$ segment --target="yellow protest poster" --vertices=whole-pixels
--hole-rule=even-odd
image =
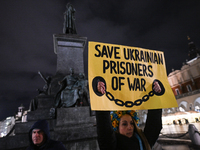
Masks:
[[[149,109],[166,108],[177,107],[177,103],[174,95],[170,86],[168,82],[166,71],[164,53],[160,51],[151,50],[142,48],[111,44],[95,42],[89,42],[88,57],[88,74],[89,86],[91,109],[94,110],[129,110],[133,109],[136,110]],[[105,83],[106,93],[103,95],[97,91],[97,84],[100,80]],[[162,93],[157,93],[152,89],[154,81],[157,81],[162,89]]]

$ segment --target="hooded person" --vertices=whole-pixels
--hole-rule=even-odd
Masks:
[[[28,148],[25,150],[59,150],[66,150],[66,149],[62,143],[58,141],[53,141],[55,140],[50,139],[49,125],[47,121],[45,120],[40,120],[34,123],[34,124],[29,131],[29,140],[30,144]]]

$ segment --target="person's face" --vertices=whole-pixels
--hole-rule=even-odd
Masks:
[[[130,115],[126,114],[124,115],[120,118],[119,127],[119,133],[126,136],[130,138],[131,137],[132,137],[134,130],[134,123]]]
[[[33,129],[32,132],[32,140],[34,144],[35,145],[40,146],[42,143],[44,139],[44,132],[39,129]]]

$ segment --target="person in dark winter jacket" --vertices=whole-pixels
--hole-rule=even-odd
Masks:
[[[137,116],[137,112],[133,111],[134,110],[124,111],[115,111],[111,112],[107,111],[96,111],[97,131],[98,137],[98,141],[100,150],[151,150],[157,139],[162,128],[162,122],[161,118],[162,114],[162,110],[160,109],[157,109],[153,110],[149,110],[148,113],[144,131],[143,131],[137,126],[138,120]],[[105,94],[105,88],[104,83],[100,81],[97,85],[97,91],[101,93],[101,94]],[[156,92],[160,93],[162,89],[157,81],[154,84],[153,90]]]
[[[62,143],[58,141],[51,140],[50,138],[49,125],[47,121],[45,120],[40,120],[34,123],[34,124],[29,131],[29,140],[30,144],[28,148],[25,150],[66,150],[66,149]]]

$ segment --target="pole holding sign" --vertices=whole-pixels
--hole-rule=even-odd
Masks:
[[[125,46],[113,44],[109,44],[96,42],[89,42],[88,58],[89,60],[88,65],[89,87],[91,107],[92,110],[128,110],[132,109],[136,110],[147,109],[168,108],[173,107],[177,107],[177,103],[173,93],[167,79],[165,64],[164,53],[160,51],[151,50],[135,47]],[[99,81],[104,82],[106,89],[106,93],[103,95],[97,91],[97,84]],[[157,81],[161,88],[162,93],[156,93],[153,89],[153,83]]]

